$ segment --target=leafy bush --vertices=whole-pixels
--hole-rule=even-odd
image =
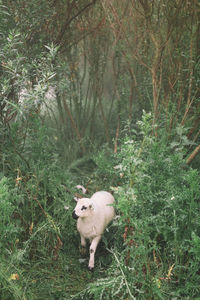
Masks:
[[[118,173],[116,177],[116,172],[114,168],[116,161],[117,157],[114,156],[112,150],[105,146],[103,148],[94,155],[93,156],[94,161],[96,164],[96,169],[93,176],[94,180],[94,182],[98,182],[99,189],[102,189],[109,190],[111,186],[116,184],[117,183],[118,175]]]
[[[200,280],[199,273],[199,251],[200,223],[199,218],[200,202],[200,183],[198,171],[186,166],[183,159],[187,137],[182,135],[175,147],[175,141],[170,139],[165,131],[161,129],[159,137],[151,136],[151,114],[144,114],[142,120],[139,124],[141,139],[134,135],[125,137],[121,144],[121,148],[118,154],[118,164],[115,168],[118,172],[118,178],[121,178],[121,185],[114,188],[117,205],[117,210],[120,217],[118,221],[118,232],[115,236],[116,241],[114,247],[111,251],[113,255],[113,262],[107,273],[107,277],[98,280],[90,285],[77,296],[83,299],[87,296],[91,299],[126,299],[161,299],[182,298],[188,296],[194,298],[200,295],[199,284]]]
[[[42,276],[46,276],[47,269],[52,267],[53,264],[59,264],[62,256],[62,248],[67,254],[67,258],[74,250],[74,244],[79,244],[75,237],[76,228],[71,215],[74,207],[72,178],[67,172],[63,172],[55,160],[43,161],[43,165],[40,159],[37,163],[34,159],[35,164],[34,173],[25,174],[18,171],[15,182],[4,177],[0,182],[0,203],[1,209],[0,226],[0,297],[4,300],[29,298],[34,300],[33,289],[33,282],[37,282]],[[66,272],[65,280],[66,282],[69,276]],[[63,254],[63,260],[67,260]]]
[[[16,272],[17,267],[12,259],[12,254],[15,250],[19,241],[20,229],[19,225],[14,218],[13,221],[16,202],[16,199],[14,195],[14,190],[8,179],[4,176],[0,181],[0,207],[1,211],[0,216],[0,251],[1,255],[0,264],[0,295],[1,299],[9,299],[7,295],[13,295],[15,300],[14,294],[21,295],[19,290],[15,284],[14,284],[12,279],[16,276],[18,276]]]
[[[17,237],[19,230],[14,222],[11,222],[15,208],[15,202],[12,196],[12,192],[8,179],[4,176],[0,181],[0,205],[1,209],[0,220],[0,251],[5,253],[5,249],[12,247],[11,244]]]

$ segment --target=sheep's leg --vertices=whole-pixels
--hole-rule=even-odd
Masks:
[[[90,256],[89,263],[88,267],[90,271],[93,271],[94,267],[94,258],[97,246],[101,238],[101,236],[98,236],[94,238],[91,243],[90,248]]]
[[[82,256],[86,255],[86,240],[81,234],[81,246],[80,251],[81,255],[84,255]]]

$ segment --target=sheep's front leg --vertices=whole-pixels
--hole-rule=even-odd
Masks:
[[[98,236],[94,238],[91,243],[90,248],[90,256],[89,263],[88,267],[90,271],[93,271],[94,267],[94,258],[97,246],[101,238],[101,236]]]
[[[82,256],[86,255],[86,240],[81,234],[81,245],[80,252]]]

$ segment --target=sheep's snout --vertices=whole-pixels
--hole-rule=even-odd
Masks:
[[[72,216],[74,219],[78,219],[78,217],[75,212],[75,209],[72,214]]]

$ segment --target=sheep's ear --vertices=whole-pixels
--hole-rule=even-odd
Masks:
[[[93,204],[90,204],[89,207],[92,211],[94,208]]]
[[[76,197],[74,197],[74,199],[77,203],[78,202],[80,198]]]

